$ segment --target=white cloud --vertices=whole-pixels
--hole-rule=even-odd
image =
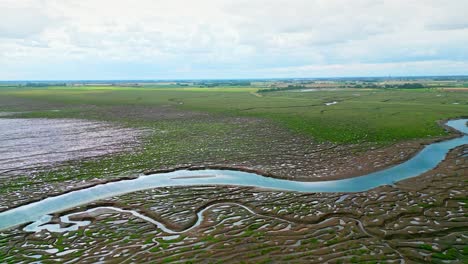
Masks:
[[[64,73],[63,78],[143,78],[244,77],[256,73],[273,77],[264,70],[269,69],[295,69],[302,67],[319,67],[323,76],[334,75],[327,71],[339,65],[366,75],[376,72],[364,67],[356,67],[351,65],[386,65],[381,72],[407,69],[410,75],[418,70],[411,68],[388,68],[389,64],[401,64],[422,61],[425,65],[430,61],[435,64],[430,73],[450,73],[444,65],[435,61],[467,62],[468,58],[468,16],[464,15],[468,7],[468,1],[462,0],[443,1],[439,0],[253,0],[200,0],[196,1],[170,0],[0,0],[0,65],[4,69],[0,74],[0,78],[43,79],[57,78],[57,73]],[[127,65],[151,68],[138,71],[129,70]],[[298,75],[290,71],[290,76]]]
[[[13,38],[17,39],[24,38],[28,38],[41,33],[47,26],[50,21],[49,17],[40,10],[42,9],[35,7],[29,7],[15,6],[11,7],[3,4],[4,5],[0,5],[1,14],[0,31],[0,37],[5,38]]]
[[[392,63],[357,63],[339,64],[317,65],[307,65],[296,67],[274,68],[268,69],[264,69],[258,73],[263,74],[274,73],[274,76],[283,77],[291,76],[302,77],[319,77],[323,76],[336,77],[344,76],[359,77],[363,77],[362,73],[366,73],[366,76],[418,76],[443,74],[448,75],[460,75],[468,73],[468,62],[461,62],[446,60],[429,60],[427,61],[416,61]]]

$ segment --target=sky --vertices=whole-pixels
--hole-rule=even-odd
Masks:
[[[0,80],[43,80],[170,79],[280,78],[350,77],[355,76],[410,76],[433,75],[468,75],[468,0],[184,0],[0,0]]]

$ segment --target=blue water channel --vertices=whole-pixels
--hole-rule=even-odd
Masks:
[[[309,192],[356,192],[365,191],[379,186],[391,184],[401,180],[417,176],[436,167],[451,149],[468,143],[468,135],[467,119],[460,119],[447,122],[448,126],[462,132],[464,136],[428,145],[411,159],[403,163],[384,170],[358,177],[340,180],[316,182],[304,182],[272,178],[252,173],[230,170],[181,170],[172,172],[143,175],[135,179],[108,183],[48,198],[0,213],[0,230],[38,220],[45,215],[61,211],[102,199],[142,190],[161,187],[179,186],[224,185],[247,186],[286,191]]]

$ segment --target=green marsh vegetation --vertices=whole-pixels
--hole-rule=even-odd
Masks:
[[[50,87],[4,87],[0,89],[0,111],[18,111],[20,117],[41,118],[79,118],[110,121],[115,121],[125,126],[141,128],[151,131],[143,141],[142,147],[135,152],[64,164],[55,170],[43,172],[40,177],[16,177],[14,181],[5,181],[1,187],[2,193],[8,193],[45,182],[58,183],[73,180],[87,180],[95,178],[106,178],[132,174],[148,169],[204,164],[209,160],[213,163],[235,163],[252,154],[252,147],[263,149],[262,144],[272,144],[269,138],[261,138],[256,131],[266,123],[247,121],[246,117],[268,120],[294,134],[304,135],[316,141],[329,141],[341,144],[362,144],[364,150],[370,146],[387,145],[400,141],[424,138],[433,138],[447,134],[435,121],[468,115],[468,92],[453,92],[429,89],[393,90],[373,89],[304,92],[290,91],[271,92],[260,95],[256,93],[259,88],[234,86],[226,87],[128,87],[102,86],[66,87],[54,86]],[[175,109],[176,116],[169,111],[167,115],[164,109]],[[186,117],[178,118],[179,113],[190,113]],[[338,102],[333,105],[325,105],[330,102]]]
[[[316,91],[310,92],[282,91],[257,94],[257,87],[220,87],[210,88],[188,87],[169,88],[103,87],[85,87],[65,87],[1,89],[0,96],[6,96],[67,105],[62,112],[37,111],[26,114],[32,117],[76,117],[80,112],[80,117],[106,119],[98,113],[102,109],[113,106],[139,106],[172,107],[182,110],[204,112],[216,115],[256,117],[269,119],[296,132],[307,135],[319,141],[328,141],[340,143],[376,142],[386,144],[397,141],[442,136],[445,132],[436,124],[437,120],[462,116],[466,116],[468,112],[468,92],[458,92],[428,89],[359,89],[332,91]],[[83,114],[82,105],[91,105],[99,107]],[[325,105],[331,102],[337,102],[333,105]]]

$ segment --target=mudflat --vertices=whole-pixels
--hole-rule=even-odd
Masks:
[[[74,119],[32,119],[0,118],[0,143],[0,176],[7,176],[27,173],[31,173],[38,170],[53,169],[53,166],[66,161],[96,157],[117,152],[128,151],[137,145],[142,132],[134,129],[121,127],[104,122],[97,122]]]
[[[410,159],[426,145],[461,135],[439,125],[446,120],[466,116],[467,93],[420,89],[416,91],[366,89],[319,91],[309,93],[275,90],[253,95],[257,89],[233,87],[219,88],[197,88],[56,87],[35,89],[0,89],[0,108],[5,114],[0,120],[6,126],[0,126],[1,136],[11,147],[2,149],[5,169],[12,170],[0,178],[0,212],[51,197],[105,183],[134,179],[143,173],[171,171],[176,169],[231,168],[283,179],[313,182],[354,177],[387,168]],[[304,193],[235,186],[185,186],[152,188],[98,200],[44,216],[41,223],[23,225],[0,231],[0,260],[8,262],[56,261],[83,262],[113,261],[124,262],[192,262],[221,260],[230,263],[246,260],[254,262],[412,262],[459,262],[466,259],[466,186],[468,150],[464,145],[452,150],[436,168],[414,178],[358,193]],[[175,182],[213,180],[217,178],[179,177]],[[16,131],[11,126],[27,130]]]

